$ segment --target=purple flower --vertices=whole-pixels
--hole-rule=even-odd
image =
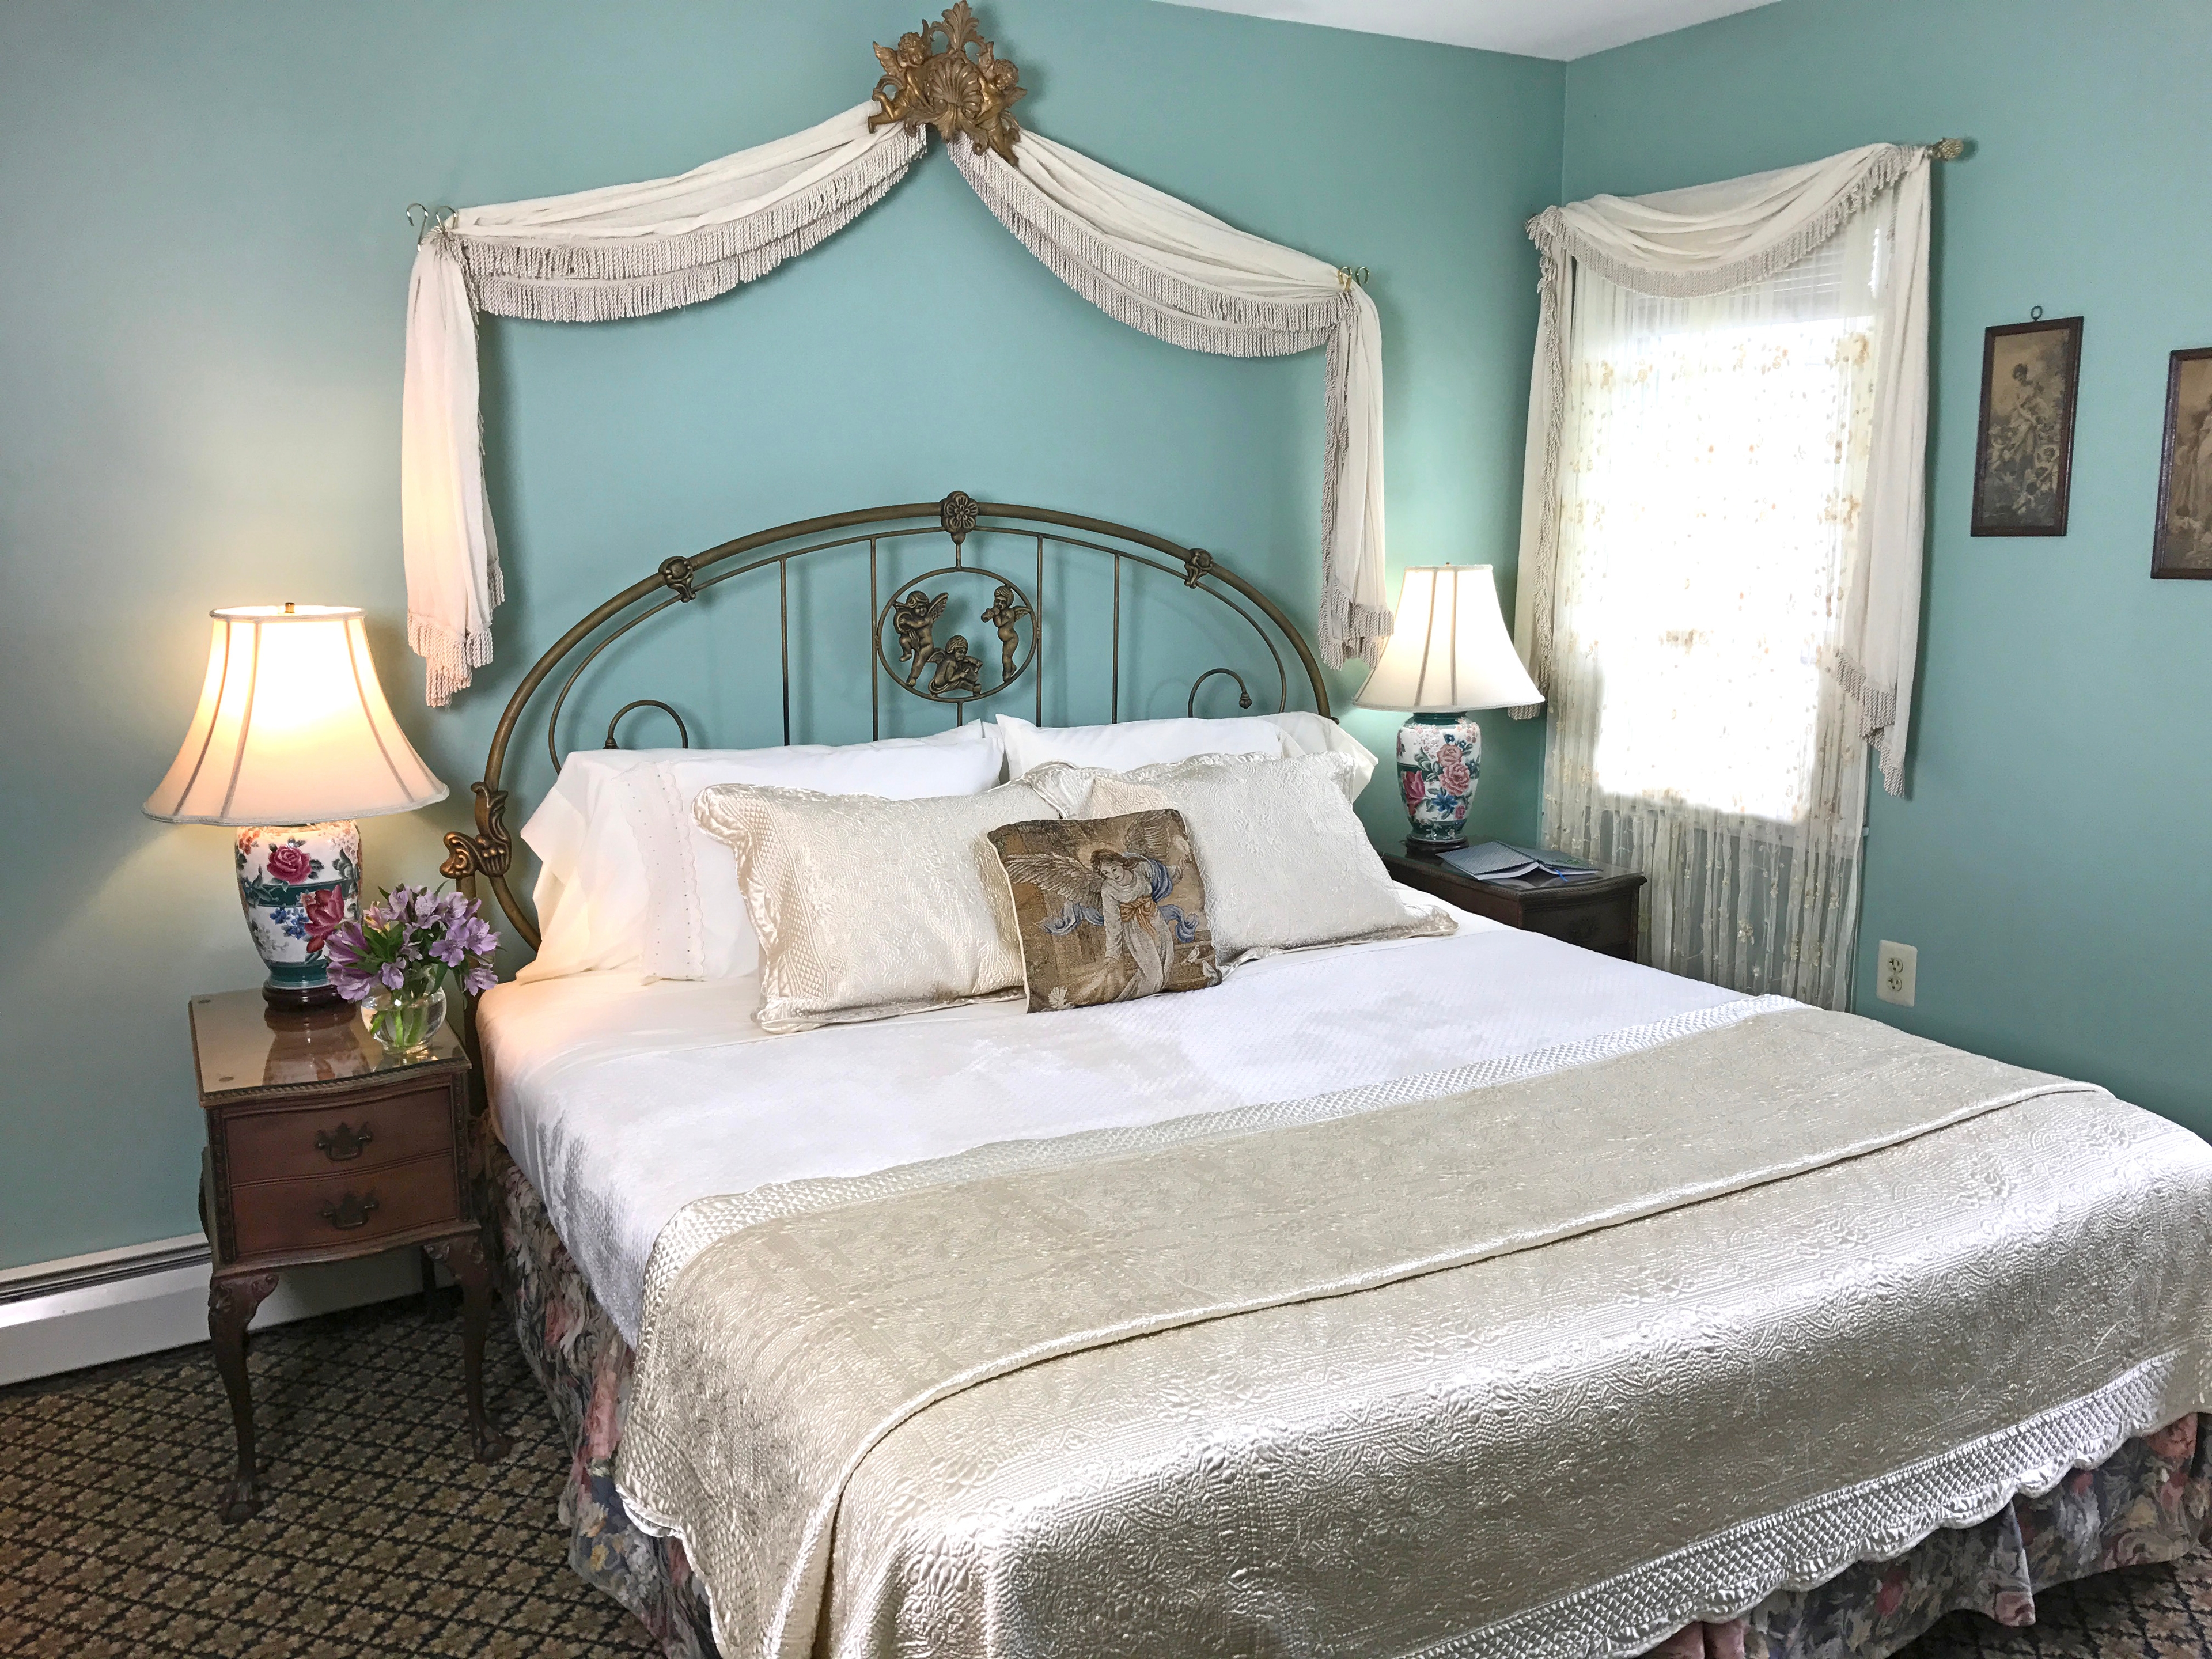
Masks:
[[[331,977],[342,996],[349,1001],[361,1002],[377,994],[381,988],[377,980],[350,967],[333,965],[331,970]]]
[[[409,998],[427,996],[443,981],[452,981],[475,994],[497,981],[491,958],[498,942],[496,934],[482,919],[476,902],[458,892],[446,894],[403,884],[389,890],[378,903],[367,908],[360,919],[331,929],[326,945],[333,981],[348,999],[358,1001],[390,991]]]

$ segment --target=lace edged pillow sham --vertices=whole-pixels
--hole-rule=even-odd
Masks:
[[[700,827],[732,848],[749,917],[759,940],[762,1003],[757,1019],[764,1030],[785,1033],[951,1006],[1021,989],[1025,979],[1011,899],[987,833],[1006,823],[1057,817],[1056,810],[1032,788],[1017,782],[973,795],[899,800],[728,783],[702,790],[693,808]]]

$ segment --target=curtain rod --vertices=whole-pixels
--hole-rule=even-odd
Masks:
[[[1950,161],[1962,159],[1970,142],[1963,137],[1950,137],[1940,139],[1925,146],[1931,159],[1942,161]]]

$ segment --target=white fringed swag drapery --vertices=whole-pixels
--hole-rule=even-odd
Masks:
[[[426,659],[426,701],[441,706],[492,658],[490,619],[503,594],[496,540],[483,481],[475,313],[580,323],[645,315],[714,297],[812,247],[879,199],[922,152],[927,137],[892,125],[870,133],[871,101],[799,134],[724,158],[675,178],[457,212],[422,239],[410,283],[403,410],[402,493],[410,647]],[[1120,320],[1184,348],[1247,357],[1328,348],[1322,605],[1317,642],[1328,665],[1378,654],[1391,623],[1384,596],[1380,319],[1365,293],[1322,261],[1249,234],[1030,131],[1012,162],[957,141],[950,146],[963,173],[998,217],[1077,292]]]
[[[1878,145],[1803,167],[1637,200],[1602,198],[1540,215],[1529,229],[1544,256],[1541,319],[1531,401],[1516,641],[1550,705],[1543,829],[1547,843],[1646,872],[1652,963],[1717,982],[1838,1007],[1847,1002],[1855,939],[1867,744],[1875,746],[1887,789],[1900,793],[1917,628],[1926,423],[1928,149]]]

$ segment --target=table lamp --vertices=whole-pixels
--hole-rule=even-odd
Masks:
[[[1412,824],[1408,850],[1443,850],[1464,844],[1464,823],[1480,774],[1480,731],[1468,711],[1534,705],[1545,701],[1516,654],[1504,625],[1490,565],[1448,566],[1410,568],[1404,574],[1395,628],[1382,656],[1354,700],[1358,707],[1412,712],[1398,734],[1396,753],[1401,790]]]
[[[248,929],[269,973],[263,995],[272,1006],[305,1008],[337,1001],[323,947],[330,933],[360,911],[360,817],[410,811],[444,799],[448,790],[428,770],[395,722],[375,673],[359,608],[287,605],[214,610],[213,639],[203,692],[176,760],[143,809],[157,821],[236,826],[235,872]]]

